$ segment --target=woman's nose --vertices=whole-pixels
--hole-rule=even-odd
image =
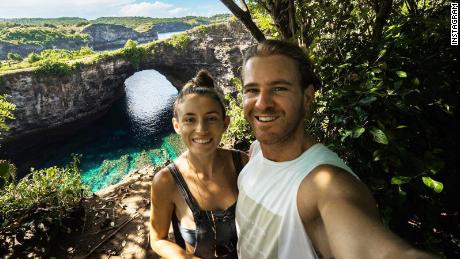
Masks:
[[[206,121],[204,120],[202,120],[197,123],[196,131],[199,132],[207,132],[208,128],[208,125]]]

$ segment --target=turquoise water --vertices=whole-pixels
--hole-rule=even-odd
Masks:
[[[94,123],[61,141],[42,147],[38,150],[33,151],[34,162],[33,166],[38,169],[56,165],[64,166],[70,162],[71,154],[81,154],[80,167],[83,182],[94,192],[109,185],[117,183],[130,171],[141,168],[146,165],[161,165],[169,159],[174,159],[178,154],[180,143],[179,137],[174,133],[171,122],[172,114],[172,105],[178,92],[165,77],[153,70],[147,70],[136,73],[126,80],[125,96],[115,103],[107,114]]]

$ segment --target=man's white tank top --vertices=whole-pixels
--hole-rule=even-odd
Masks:
[[[342,168],[357,177],[347,165],[332,151],[321,144],[315,144],[294,160],[282,162],[274,162],[263,157],[259,142],[255,141],[250,160],[241,172],[238,178],[238,184],[239,192],[236,211],[236,224],[238,235],[238,256],[242,259],[277,258],[287,259],[305,258],[309,259],[318,258],[303,226],[297,207],[297,193],[302,180],[317,166],[326,164]]]

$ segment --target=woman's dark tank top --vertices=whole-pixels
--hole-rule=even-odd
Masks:
[[[189,229],[181,227],[176,215],[173,211],[172,222],[176,243],[185,249],[185,245],[184,240],[195,248],[194,255],[203,258],[237,258],[237,252],[236,248],[237,242],[237,236],[235,222],[235,216],[236,202],[231,206],[225,210],[221,210],[205,211],[200,209],[196,201],[192,195],[184,179],[175,164],[172,163],[167,166],[173,176],[182,196],[191,210],[192,211],[196,227],[196,230]],[[232,150],[232,154],[236,175],[238,175],[243,166],[240,151]],[[215,238],[213,228],[212,216],[214,219],[217,240],[214,242]]]

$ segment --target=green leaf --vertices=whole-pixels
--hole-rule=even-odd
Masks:
[[[391,178],[391,184],[396,185],[400,185],[405,184],[411,181],[412,178],[411,177],[401,176],[395,176]]]
[[[365,128],[361,127],[357,128],[354,129],[352,137],[354,138],[358,138],[365,132]]]
[[[367,96],[360,100],[359,103],[364,105],[368,105],[377,100],[377,97],[372,95],[368,96]]]
[[[434,180],[430,177],[422,177],[422,180],[424,184],[428,187],[432,189],[437,193],[438,193],[442,192],[443,188],[443,184],[440,182]]]
[[[370,132],[373,136],[374,141],[381,144],[388,144],[388,140],[387,137],[383,131],[377,128],[372,128]]]
[[[406,128],[409,126],[404,125],[400,125],[395,128],[399,129]]]
[[[346,130],[344,134],[342,136],[341,140],[342,142],[348,137],[352,135],[352,131],[350,130]]]
[[[387,50],[385,49],[381,49],[378,56],[377,60],[384,56],[386,54]]]
[[[373,153],[373,161],[379,161],[380,159],[381,154],[380,150],[375,150]]]
[[[403,71],[396,71],[396,73],[398,76],[398,77],[402,78],[406,78],[407,77],[407,73]]]

